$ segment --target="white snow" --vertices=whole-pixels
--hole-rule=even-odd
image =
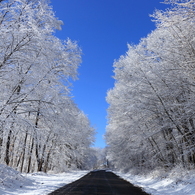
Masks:
[[[126,173],[126,174],[119,172],[115,172],[117,175],[126,180],[137,186],[139,186],[145,191],[153,195],[195,195],[195,170],[184,170],[184,169],[180,167],[176,167],[175,169],[166,173],[162,170],[154,171],[152,173],[145,175],[134,175],[130,173]]]
[[[21,174],[13,169],[4,165],[0,165],[0,194],[3,195],[46,195],[56,189],[74,181],[80,178],[89,172],[90,171],[71,171],[67,173],[55,174],[48,174],[40,172],[31,174]]]
[[[46,195],[51,192],[58,188],[63,186],[76,180],[88,173],[88,171],[71,171],[67,173],[55,174],[48,174],[40,172],[31,174],[21,174],[13,169],[4,165],[0,165],[0,194],[3,195]],[[178,167],[167,173],[161,170],[155,171],[151,173],[146,175],[134,175],[130,173],[125,174],[120,172],[115,172],[116,174],[135,185],[142,187],[145,191],[153,195],[195,195],[195,170],[188,171],[181,168],[182,167]]]

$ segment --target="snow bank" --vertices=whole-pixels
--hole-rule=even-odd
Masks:
[[[63,186],[76,180],[88,173],[88,171],[72,171],[68,173],[54,174],[48,174],[40,172],[36,173],[28,174],[22,174],[17,171],[11,168],[4,165],[0,165],[0,194],[3,195],[46,195],[51,192],[58,188]],[[153,195],[195,195],[195,170],[186,170],[180,167],[177,167],[168,173],[161,170],[157,170],[147,175],[134,175],[130,173],[124,174],[120,172],[115,172],[116,174],[135,185],[142,187],[145,191]]]
[[[71,183],[76,180],[80,178],[88,173],[88,171],[70,171],[72,172],[57,174],[50,174],[40,173],[26,174],[26,177],[30,179],[35,181],[35,183],[34,184],[30,186],[26,186],[25,189],[21,190],[20,188],[17,193],[13,193],[13,195],[46,195],[51,192],[67,184]]]
[[[48,174],[40,172],[36,173],[28,174],[22,174],[19,172],[5,165],[0,165],[0,194],[3,195],[46,195],[51,192],[58,188],[63,186],[76,180],[88,173],[88,171],[72,171],[68,173],[54,174]]]
[[[160,170],[154,171],[151,173],[147,175],[133,175],[130,173],[125,174],[118,172],[116,172],[117,175],[130,182],[135,185],[142,187],[145,191],[153,195],[195,195],[195,172],[194,170],[188,171],[190,170],[185,170],[181,167],[177,167],[168,173],[164,172]]]
[[[23,176],[17,171],[5,165],[1,164],[0,165],[0,194],[11,194],[8,192],[10,188],[11,189],[22,188],[24,186],[28,185],[32,185],[32,180],[28,179],[27,178]]]

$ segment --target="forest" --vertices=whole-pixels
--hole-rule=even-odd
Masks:
[[[170,4],[170,8],[165,11],[157,10],[151,16],[157,27],[136,45],[128,45],[128,51],[114,63],[114,74],[115,84],[113,88],[109,90],[106,97],[109,104],[108,113],[108,122],[106,134],[106,140],[108,145],[107,152],[107,157],[110,163],[115,168],[126,172],[132,169],[137,173],[161,168],[169,170],[176,166],[181,166],[187,169],[195,169],[195,0],[165,0],[164,3]]]
[[[50,171],[61,172],[72,169],[90,169],[106,160],[111,168],[127,172],[132,169],[137,173],[162,168],[168,170],[178,166],[188,169],[195,169],[195,39],[195,0],[165,0],[164,3],[170,4],[170,8],[164,11],[157,10],[150,16],[157,27],[136,45],[129,44],[127,52],[114,62],[114,75],[115,83],[113,88],[108,91],[106,99],[109,105],[107,112],[108,123],[106,130],[105,138],[107,143],[105,160],[105,151],[92,148],[94,141],[95,130],[84,112],[80,110],[74,101],[71,92],[74,80],[78,79],[78,68],[81,63],[82,52],[77,43],[69,39],[61,40],[55,36],[55,32],[61,29],[62,21],[57,18],[47,0],[0,0],[0,106],[0,163],[12,167],[18,171],[28,173],[40,171],[46,172]]]
[[[68,169],[82,169],[90,167],[91,158],[93,157],[91,147],[94,141],[94,137],[95,131],[86,115],[77,106],[74,102],[71,95],[72,81],[77,79],[77,70],[81,62],[81,50],[75,42],[68,39],[62,41],[55,36],[55,31],[61,29],[62,21],[56,18],[52,9],[47,0],[1,0],[0,5],[0,92],[0,163],[12,167],[21,172],[51,171],[62,172]]]

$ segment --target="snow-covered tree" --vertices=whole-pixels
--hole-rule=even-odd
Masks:
[[[77,79],[77,69],[81,61],[81,52],[77,44],[69,39],[62,41],[54,36],[55,30],[60,28],[62,22],[56,18],[51,8],[46,0],[6,0],[0,3],[0,79],[1,83],[0,88],[1,92],[0,99],[0,144],[1,162],[16,168],[21,171],[29,172],[36,171],[46,171],[50,170],[63,171],[65,168],[64,164],[70,163],[69,168],[72,167],[82,168],[85,156],[93,141],[93,134],[94,130],[91,126],[87,118],[77,107],[72,101],[70,94],[71,79]]]
[[[114,63],[116,84],[114,88],[108,92],[107,100],[110,105],[108,112],[108,124],[106,138],[109,146],[108,151],[108,155],[111,162],[118,168],[128,169],[132,167],[142,168],[153,168],[157,166],[171,167],[177,164],[181,164],[188,167],[195,164],[195,159],[194,152],[195,148],[194,109],[194,63],[195,55],[194,35],[195,29],[193,24],[195,19],[194,10],[195,0],[186,1],[165,1],[174,4],[172,8],[165,11],[156,11],[153,15],[157,25],[157,28],[145,38],[141,39],[140,43],[135,46],[129,46],[128,52]]]

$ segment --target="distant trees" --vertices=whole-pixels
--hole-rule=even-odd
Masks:
[[[60,29],[62,22],[55,18],[53,11],[46,0],[7,0],[1,1],[0,8],[0,92],[0,154],[1,162],[13,167],[23,172],[44,171],[52,170],[59,171],[63,171],[68,168],[84,168],[84,162],[88,156],[88,150],[93,141],[94,129],[90,126],[90,122],[83,112],[79,110],[70,97],[70,78],[76,79],[77,75],[77,68],[81,61],[81,52],[76,43],[70,40],[62,41],[57,38],[53,35],[56,29]]]
[[[145,38],[141,39],[140,44],[133,46],[129,46],[127,53],[114,63],[115,78],[116,82],[114,88],[107,93],[107,100],[110,105],[108,112],[108,124],[106,136],[108,146],[108,158],[114,164],[116,168],[127,170],[133,167],[137,170],[144,169],[152,169],[159,166],[170,168],[178,164],[188,167],[195,167],[195,118],[194,113],[195,107],[194,103],[195,91],[194,79],[195,55],[195,25],[194,27],[195,15],[194,8],[195,4],[195,0],[173,1],[166,1],[166,3],[171,3],[173,7],[165,11],[156,11],[153,15],[157,28]]]

